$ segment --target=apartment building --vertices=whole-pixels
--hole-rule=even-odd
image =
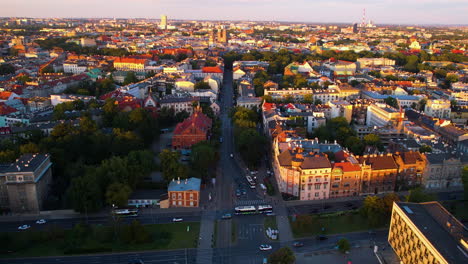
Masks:
[[[143,72],[145,71],[145,67],[149,65],[149,61],[146,59],[125,58],[116,58],[114,61],[114,68],[121,71],[128,71]]]
[[[457,264],[466,263],[468,259],[468,233],[467,228],[452,215],[441,205],[437,202],[418,203],[411,203],[398,202],[393,204],[390,226],[388,237],[388,241],[396,254],[399,258],[401,263],[411,263]]]
[[[376,194],[394,191],[395,187],[398,170],[398,167],[394,160],[392,154],[371,154],[373,155],[356,156],[356,158],[359,162],[361,166],[362,170],[361,186],[360,193],[363,194]]]
[[[352,158],[355,162],[348,161],[333,163],[332,166],[333,167],[331,176],[330,187],[330,198],[344,197],[355,196],[359,195],[360,187],[361,171],[361,167],[354,158]]]
[[[395,153],[394,157],[395,161],[398,166],[398,175],[397,177],[398,187],[407,187],[420,185],[422,182],[422,176],[426,166],[426,160],[423,153],[422,155],[420,152],[407,151],[409,152],[398,153],[400,152]]]
[[[461,159],[450,154],[444,153],[427,153],[425,156],[426,161],[426,165],[423,172],[422,181],[423,186],[428,189],[441,189],[457,187],[461,187],[463,186],[461,178],[462,174],[463,167],[468,165],[467,159],[462,156]]]
[[[440,99],[438,100],[428,99],[425,108],[424,113],[429,116],[441,119],[450,119],[451,115],[451,104],[449,100],[442,100]]]
[[[386,126],[390,124],[396,124],[400,122],[404,118],[404,114],[396,109],[385,104],[375,103],[377,104],[372,104],[368,106],[367,111],[366,126],[374,126],[381,127]]]

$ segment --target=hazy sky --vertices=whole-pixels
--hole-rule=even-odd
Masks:
[[[366,7],[366,17],[377,23],[408,24],[468,24],[468,0],[330,0],[326,1],[316,0],[0,0],[0,17],[80,17],[159,18],[161,14],[167,14],[168,18],[183,19],[263,20],[316,22],[342,22],[349,23],[362,21],[362,9]]]

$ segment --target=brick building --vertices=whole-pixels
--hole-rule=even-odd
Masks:
[[[380,193],[391,192],[395,190],[396,179],[398,171],[398,167],[395,162],[392,154],[382,154],[380,155],[374,154],[371,155],[357,156],[358,160],[361,165],[362,170],[361,187],[360,194],[376,194]]]
[[[408,151],[410,152],[395,153],[394,157],[395,161],[398,166],[398,175],[397,180],[399,184],[398,188],[405,186],[411,186],[420,185],[422,182],[422,176],[425,169],[426,164],[426,160],[423,154],[419,152]]]
[[[190,148],[193,145],[199,142],[203,141],[208,140],[209,134],[212,124],[212,120],[202,113],[200,107],[198,107],[193,114],[182,122],[177,125],[174,131],[172,142],[173,148],[178,149]]]
[[[197,178],[192,178],[187,179],[183,180],[174,180],[169,183],[168,191],[169,207],[199,207],[200,195],[201,180]]]
[[[339,162],[332,164],[333,168],[332,170],[330,190],[330,198],[343,197],[351,196],[355,196],[359,195],[360,184],[361,174],[361,169],[360,164],[347,161],[345,162]],[[350,159],[355,160],[354,157]]]

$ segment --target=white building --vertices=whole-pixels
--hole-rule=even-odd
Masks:
[[[434,99],[429,99],[426,104],[425,109],[424,111],[426,115],[433,117],[435,117],[441,119],[450,119],[451,111],[451,106],[450,101],[441,99],[433,100]]]
[[[367,113],[366,126],[373,126],[382,127],[391,124],[397,123],[404,118],[404,114],[402,111],[401,113],[396,109],[385,104],[378,103],[372,104],[367,108]]]

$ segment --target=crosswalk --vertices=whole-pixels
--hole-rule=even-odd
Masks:
[[[236,206],[240,206],[257,205],[264,205],[269,203],[264,200],[260,199],[256,199],[258,200],[240,200],[236,201]]]

